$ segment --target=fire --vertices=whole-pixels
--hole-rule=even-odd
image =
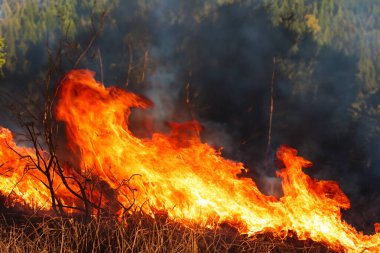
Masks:
[[[38,173],[29,173],[36,168],[35,167],[32,161],[35,160],[35,152],[32,148],[17,147],[16,143],[13,140],[12,133],[7,129],[0,127],[0,176],[1,192],[7,197],[11,197],[15,200],[12,204],[18,203],[25,204],[33,208],[47,209],[50,207],[49,202],[49,193],[47,188],[43,186],[43,177]]]
[[[115,87],[106,88],[95,80],[92,72],[85,70],[73,70],[67,74],[62,81],[56,106],[56,119],[65,123],[69,147],[73,153],[79,152],[81,172],[88,172],[100,179],[117,193],[116,198],[124,206],[133,206],[151,214],[157,211],[164,211],[173,219],[189,225],[195,223],[211,226],[223,222],[233,225],[242,233],[251,234],[269,232],[282,235],[288,231],[294,231],[300,239],[310,239],[328,244],[331,248],[348,252],[379,252],[380,242],[380,234],[364,235],[341,219],[341,210],[351,207],[349,201],[336,182],[316,180],[305,174],[303,168],[310,167],[311,163],[298,155],[296,150],[282,146],[276,154],[285,166],[277,174],[282,180],[284,196],[279,199],[262,194],[252,179],[237,177],[245,169],[243,164],[223,158],[220,152],[206,143],[202,143],[199,137],[200,126],[198,122],[170,123],[171,134],[154,133],[151,138],[142,139],[135,136],[128,127],[128,119],[131,114],[131,108],[147,108],[153,105],[149,100]],[[12,168],[13,177],[1,173],[0,183],[6,182],[11,186],[19,179],[26,165],[8,148],[17,149],[19,153],[32,153],[32,150],[15,146],[10,133],[4,129],[0,133],[0,164],[5,163],[0,169]],[[48,194],[44,185],[39,184],[34,175],[27,178],[32,182],[18,189],[17,193],[22,199],[34,199],[49,203]],[[3,193],[8,194],[12,189],[4,188]],[[27,198],[22,193],[28,194]]]
[[[21,205],[29,207],[35,210],[42,210],[47,211],[51,209],[52,205],[52,194],[51,189],[54,189],[54,195],[61,200],[63,206],[77,206],[79,201],[72,197],[70,193],[63,186],[63,182],[55,170],[50,170],[50,177],[46,176],[47,167],[51,158],[46,152],[32,148],[17,146],[14,140],[11,131],[5,128],[0,127],[0,182],[1,188],[0,192],[5,198],[5,204],[9,206]],[[68,176],[75,176],[75,171],[66,167]],[[76,184],[69,183],[71,188],[75,191],[79,191]],[[52,179],[49,188],[49,178]]]

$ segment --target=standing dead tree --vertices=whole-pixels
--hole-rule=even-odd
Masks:
[[[266,168],[268,171],[269,155],[271,149],[272,135],[272,127],[274,108],[274,88],[275,84],[276,68],[277,60],[276,62],[276,57],[273,57],[273,69],[271,78],[270,93],[270,97],[269,116],[268,128],[267,143],[266,152],[265,156]]]

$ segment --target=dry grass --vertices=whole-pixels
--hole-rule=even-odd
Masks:
[[[301,241],[291,238],[284,239],[274,238],[269,234],[253,237],[239,235],[236,230],[227,225],[214,229],[198,227],[187,228],[164,217],[153,219],[145,215],[133,214],[127,218],[125,223],[113,218],[106,218],[94,219],[89,222],[85,222],[72,218],[60,218],[44,217],[23,219],[19,218],[10,220],[4,216],[0,221],[0,252],[93,252],[194,252],[304,252],[312,253],[333,252],[322,245],[309,241]]]

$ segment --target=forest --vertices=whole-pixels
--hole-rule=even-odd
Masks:
[[[285,194],[277,173],[279,166],[278,151],[282,144],[297,149],[300,155],[313,163],[312,169],[305,170],[306,174],[315,179],[336,181],[350,201],[350,208],[342,211],[342,217],[355,228],[368,234],[374,234],[373,224],[380,221],[380,43],[380,3],[376,0],[107,0],[0,0],[0,103],[3,108],[0,113],[0,126],[12,130],[17,144],[45,150],[55,159],[61,158],[61,163],[76,164],[79,156],[69,154],[63,143],[68,139],[62,122],[57,122],[52,110],[60,97],[57,93],[66,73],[75,69],[87,69],[94,71],[96,80],[108,87],[115,86],[138,94],[152,102],[153,106],[146,110],[133,109],[127,126],[137,138],[155,140],[155,133],[169,133],[173,122],[197,121],[201,125],[200,140],[215,148],[226,159],[242,162],[246,170],[239,177],[252,178],[262,193],[279,199]],[[174,220],[170,225],[160,224],[165,237],[174,228],[179,237],[202,236],[204,242],[210,239],[207,233],[183,230]],[[201,244],[197,250],[227,252],[251,252],[252,248],[230,246],[231,251],[217,244],[207,250]],[[115,222],[107,220],[107,229],[115,231],[117,240],[123,240],[123,227],[113,228]],[[276,252],[305,252],[291,247]],[[132,222],[136,239],[141,225]],[[82,196],[85,213],[89,215],[86,203],[91,200]],[[176,252],[174,248],[159,248],[159,252]],[[1,197],[0,211],[9,209]],[[57,209],[64,207],[58,197],[51,204],[57,203]],[[267,252],[263,240],[262,249],[252,252]],[[89,231],[96,231],[96,223],[88,227]],[[177,252],[195,252],[185,247]],[[143,216],[142,221],[149,223],[150,217]],[[0,171],[7,161],[0,160]],[[99,252],[108,248],[104,245],[97,248]],[[144,251],[145,246],[140,243],[138,251]],[[79,148],[74,151],[83,155],[83,150]],[[239,237],[240,245],[248,243]]]

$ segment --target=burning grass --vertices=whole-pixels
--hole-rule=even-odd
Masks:
[[[122,222],[114,218],[102,218],[92,219],[88,222],[75,218],[31,217],[14,219],[10,220],[8,215],[0,220],[0,246],[1,252],[280,252],[306,252],[310,253],[335,252],[322,245],[309,240],[303,241],[288,237],[283,239],[266,234],[249,237],[245,235],[241,235],[234,229],[224,223],[217,228],[209,229],[201,226],[185,227],[179,223],[168,219],[166,215],[161,215],[154,218],[140,213],[133,213],[127,217]]]
[[[239,177],[240,173],[247,170],[242,163],[223,158],[221,152],[200,139],[201,126],[199,122],[170,123],[170,133],[152,133],[151,138],[139,138],[130,129],[128,123],[133,108],[145,109],[152,105],[148,99],[116,87],[106,87],[94,79],[94,73],[87,70],[73,70],[64,77],[58,90],[57,103],[47,106],[47,115],[51,114],[50,108],[54,108],[55,121],[65,123],[67,152],[79,161],[73,163],[60,161],[52,137],[54,127],[47,123],[42,134],[30,123],[24,122],[32,148],[17,145],[10,130],[0,127],[0,176],[1,192],[6,196],[4,204],[9,207],[17,204],[58,215],[84,215],[89,222],[81,223],[73,219],[40,219],[20,223],[6,233],[12,235],[3,239],[5,246],[22,247],[21,252],[44,251],[53,252],[66,250],[87,252],[91,251],[198,252],[329,252],[319,246],[315,249],[311,241],[324,243],[332,249],[349,253],[364,252],[379,253],[380,233],[365,235],[343,220],[340,211],[350,208],[350,201],[336,182],[314,179],[303,171],[313,164],[299,155],[297,150],[284,146],[278,149],[277,158],[281,165],[277,173],[282,182],[283,196],[279,198],[263,194],[251,178]],[[110,219],[91,220],[94,216],[126,218],[126,224]],[[297,235],[303,242],[297,241],[293,235]],[[136,215],[136,211],[150,215]],[[165,212],[163,217],[154,214]],[[280,235],[287,239],[279,240]],[[46,140],[40,145],[40,139]]]

